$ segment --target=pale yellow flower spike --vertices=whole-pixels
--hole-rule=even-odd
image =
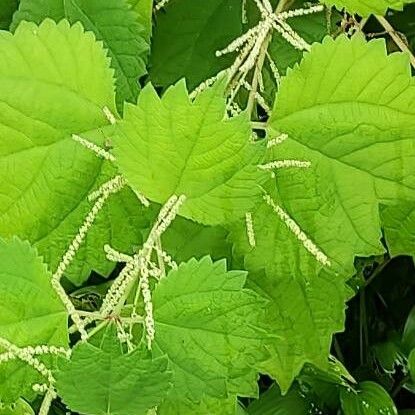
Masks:
[[[331,266],[331,263],[326,254],[323,253],[307,236],[301,229],[297,223],[278,205],[274,201],[269,194],[263,196],[266,202],[274,211],[278,216],[285,224],[290,231],[294,234],[299,241],[301,241],[306,250],[312,254],[316,259],[317,261],[326,266]]]
[[[104,149],[100,147],[94,143],[75,134],[71,136],[73,140],[79,143],[83,146],[89,150],[93,152],[99,157],[109,161],[114,162],[115,161],[115,157],[110,153]]]
[[[121,176],[117,176],[102,185],[100,189],[101,194],[96,201],[79,229],[77,234],[70,244],[51,279],[52,286],[55,290],[80,333],[82,340],[84,340],[88,338],[84,323],[83,322],[77,311],[61,285],[60,281],[65,272],[75,257],[77,252],[84,240],[89,230],[92,226],[98,214],[111,194],[118,192],[123,187],[125,183]]]
[[[105,318],[118,308],[134,282],[140,275],[139,284],[139,288],[136,293],[134,304],[133,314],[136,313],[136,304],[138,300],[140,291],[143,296],[145,311],[145,316],[144,321],[146,332],[148,348],[151,348],[151,344],[155,334],[152,302],[149,281],[149,276],[154,275],[155,268],[151,260],[151,255],[157,244],[158,239],[172,222],[176,216],[180,207],[185,199],[184,194],[178,197],[173,195],[160,210],[158,217],[150,232],[147,240],[143,245],[142,249],[129,260],[106,294],[100,312],[101,316]],[[117,257],[117,254],[110,248],[106,247],[106,251],[110,256]],[[163,258],[173,266],[175,264],[166,254]]]
[[[251,212],[248,212],[245,214],[246,226],[247,233],[249,245],[252,247],[255,247],[256,245],[256,240],[255,236],[253,223],[252,214]]]
[[[267,148],[270,148],[276,145],[283,143],[288,137],[288,135],[284,133],[283,133],[272,139],[268,140],[267,144]]]
[[[257,166],[262,170],[270,170],[274,169],[291,168],[308,168],[311,166],[311,162],[307,161],[299,160],[294,160],[288,159],[286,160],[276,160],[265,164],[259,165]]]
[[[110,123],[111,125],[115,125],[117,121],[114,115],[111,111],[106,105],[102,110],[105,116]]]
[[[55,390],[52,386],[50,386],[45,395],[40,408],[39,413],[38,415],[48,415],[52,402],[57,396],[57,394]]]

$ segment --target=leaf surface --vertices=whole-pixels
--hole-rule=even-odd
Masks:
[[[68,317],[65,309],[51,285],[51,275],[46,266],[33,248],[26,242],[14,238],[10,240],[0,239],[0,295],[1,299],[0,308],[0,337],[20,347],[43,345],[68,347]],[[32,384],[46,382],[44,378],[30,366],[18,360],[14,360],[0,365],[0,399],[7,403],[14,403],[20,396],[31,392]],[[0,352],[7,351],[0,347]]]
[[[383,414],[394,415],[398,412],[392,399],[388,394],[379,384],[369,381],[359,383],[359,388],[357,391],[345,388],[341,389],[340,398],[343,411],[345,415],[374,415]]]
[[[172,271],[157,285],[153,298],[156,328],[155,345],[162,353],[168,355],[173,373],[173,382],[174,386],[162,408],[168,413],[169,408],[186,408],[207,398],[212,402],[231,399],[235,399],[237,394],[245,396],[255,396],[257,392],[255,363],[266,356],[262,347],[265,301],[252,291],[243,288],[246,276],[244,271],[226,271],[226,261],[212,262],[208,256],[199,261],[192,259],[186,263],[182,263],[176,271]]]
[[[57,25],[49,19],[39,27],[31,23],[22,23],[14,34],[0,32],[0,54],[6,57],[0,64],[1,87],[0,92],[0,234],[4,236],[18,235],[36,245],[53,270],[66,250],[71,238],[75,235],[92,205],[86,200],[87,195],[115,173],[115,169],[70,138],[73,133],[81,135],[100,145],[105,141],[108,122],[102,110],[105,105],[115,112],[113,78],[108,62],[101,45],[96,43],[91,33],[84,33],[79,23],[71,27],[65,20]],[[140,228],[133,222],[130,227],[123,219],[128,211],[131,218],[139,217],[137,200],[130,190],[126,189],[111,198],[107,209],[103,210],[97,220],[98,229],[88,236],[87,243],[79,252],[79,261],[68,273],[73,282],[79,284],[87,278],[91,269],[96,269],[107,275],[113,266],[103,260],[102,246],[107,242],[128,250],[137,240]]]
[[[166,394],[170,387],[171,374],[168,370],[166,357],[153,358],[140,356],[139,348],[128,354],[123,353],[122,346],[116,336],[115,329],[108,328],[99,347],[86,343],[80,343],[74,347],[71,359],[62,363],[57,374],[57,389],[64,402],[74,411],[89,415],[145,415],[148,410],[158,405]]]
[[[193,257],[200,259],[209,254],[213,260],[217,260],[225,258],[231,258],[231,245],[227,240],[228,233],[223,227],[217,226],[205,226],[181,217],[177,217],[167,230],[162,237],[162,246],[178,263],[190,260]]]
[[[363,17],[367,17],[371,14],[376,14],[383,15],[386,13],[387,9],[402,10],[405,5],[414,2],[413,0],[322,0],[322,4],[323,3],[329,6],[335,6],[339,10],[346,9],[350,13],[357,13]]]
[[[18,0],[3,0],[0,9],[0,30],[8,30],[11,23],[13,14],[17,9],[19,4],[18,5]]]
[[[224,47],[242,33],[242,19],[241,0],[205,0],[202,8],[199,2],[192,0],[172,0],[163,11],[157,12],[150,64],[150,76],[153,83],[158,86],[167,87],[184,77],[190,90],[194,89],[199,84],[229,66],[232,62],[232,57],[216,58],[215,52]]]
[[[249,271],[247,285],[270,301],[270,308],[267,315],[274,338],[267,343],[272,357],[263,367],[263,371],[276,378],[283,391],[287,391],[294,378],[298,374],[305,363],[311,363],[320,368],[326,368],[330,347],[332,334],[343,329],[346,294],[345,278],[322,267],[287,228],[268,205],[264,202],[252,215],[256,246],[252,248],[248,243],[245,223],[235,224],[232,229],[231,238],[234,242],[235,254],[245,257],[245,268]]]
[[[288,134],[290,138],[278,147],[278,158],[295,158],[308,160],[313,165],[307,171],[285,170],[277,173],[277,185],[281,198],[291,215],[332,260],[336,270],[352,272],[354,255],[368,256],[382,253],[379,211],[379,203],[396,204],[404,200],[413,201],[415,197],[415,147],[412,142],[415,131],[415,111],[411,103],[415,97],[415,81],[411,78],[407,55],[398,53],[387,56],[384,42],[380,40],[366,43],[359,35],[349,40],[342,35],[335,40],[327,38],[320,44],[315,44],[299,66],[289,72],[282,84],[270,123],[274,129]]]
[[[30,21],[40,24],[46,18],[52,18],[57,22],[66,17],[72,24],[80,21],[85,29],[93,32],[97,40],[103,41],[104,47],[108,50],[108,54],[111,59],[111,66],[115,69],[117,92],[116,100],[118,110],[122,114],[124,101],[135,102],[139,91],[138,79],[146,73],[146,65],[149,48],[149,26],[144,26],[137,17],[136,13],[131,10],[125,0],[108,0],[104,2],[97,0],[21,0],[18,12],[13,17],[13,29],[23,20]],[[140,4],[147,0],[140,0]]]
[[[415,203],[411,202],[403,202],[398,205],[392,206],[382,206],[381,211],[381,216],[384,229],[386,242],[389,250],[392,256],[405,255],[415,256]]]
[[[173,194],[186,196],[186,200],[179,213],[190,219],[206,224],[214,225],[234,220],[241,216],[255,204],[260,191],[258,186],[263,176],[258,170],[256,166],[262,156],[262,146],[251,144],[250,139],[250,126],[246,113],[231,119],[225,119],[224,78],[212,87],[199,94],[194,101],[190,101],[184,82],[172,86],[160,99],[151,85],[146,86],[141,93],[137,106],[127,105],[125,113],[125,118],[119,125],[119,132],[114,139],[115,148],[114,152],[121,171],[135,190],[141,192],[152,201],[163,203]]]

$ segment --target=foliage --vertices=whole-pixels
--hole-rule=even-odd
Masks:
[[[415,268],[413,263],[415,234],[415,138],[414,26],[411,1],[378,1],[326,0],[312,4],[298,0],[184,0],[45,0],[4,0],[0,10],[0,343],[0,414],[228,415],[389,414],[415,409]]]

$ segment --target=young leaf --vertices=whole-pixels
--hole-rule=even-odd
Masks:
[[[245,223],[234,225],[230,235],[235,245],[235,253],[245,257],[245,267],[248,271],[248,286],[269,300],[271,305],[266,315],[275,338],[267,343],[273,357],[263,367],[263,371],[275,377],[283,391],[287,391],[294,378],[298,374],[305,363],[311,363],[318,367],[325,368],[327,364],[332,334],[343,329],[345,304],[347,293],[344,277],[335,274],[328,269],[322,267],[306,250],[300,241],[295,237],[267,204],[263,203],[252,215],[256,243],[255,247],[249,246]]]
[[[128,354],[123,353],[122,346],[116,336],[115,330],[111,327],[105,332],[99,348],[88,343],[79,343],[74,348],[70,361],[65,361],[61,364],[56,376],[57,380],[56,386],[59,394],[70,409],[87,415],[146,415],[148,410],[158,405],[167,393],[170,387],[171,374],[167,369],[167,358],[163,356],[154,359],[141,356],[138,349]]]
[[[157,15],[152,48],[150,67],[150,76],[153,83],[158,86],[167,87],[184,77],[188,84],[190,91],[205,80],[215,75],[232,63],[232,58],[225,57],[219,58],[214,54],[242,33],[242,13],[240,0],[204,0],[203,5],[193,0],[172,0],[166,8],[166,13],[160,11]]]
[[[359,0],[321,0],[321,2],[329,6],[335,6],[338,10],[346,9],[347,12],[352,13],[356,13],[364,17],[374,14],[384,15],[388,9],[402,10],[405,4],[413,3],[415,0],[367,0],[363,1]]]
[[[194,101],[190,100],[183,81],[168,89],[160,100],[151,84],[146,86],[140,94],[137,106],[127,105],[125,113],[125,118],[119,125],[119,132],[114,139],[115,153],[120,169],[132,187],[141,192],[151,200],[162,204],[173,194],[186,195],[186,200],[180,211],[181,215],[204,224],[218,224],[234,220],[253,207],[260,192],[258,184],[263,176],[256,167],[262,156],[262,146],[250,142],[251,131],[246,113],[230,119],[225,119],[224,79],[195,97]]]
[[[224,401],[237,395],[256,395],[256,377],[255,362],[259,362],[265,356],[262,347],[265,301],[252,291],[243,288],[246,276],[244,271],[226,271],[226,261],[212,262],[208,256],[199,261],[194,259],[180,265],[178,270],[173,270],[157,286],[153,297],[156,333],[154,346],[169,357],[174,386],[162,408],[161,413],[171,407],[182,413],[179,409],[202,400],[204,396]]]
[[[281,198],[290,213],[306,232],[313,235],[315,241],[340,269],[351,271],[354,255],[367,256],[382,253],[379,213],[379,203],[397,203],[404,200],[415,200],[415,148],[412,142],[415,131],[415,109],[410,103],[415,99],[415,83],[411,77],[407,55],[400,53],[387,56],[383,39],[367,43],[358,35],[351,39],[341,36],[336,39],[326,38],[322,44],[315,44],[299,66],[289,72],[282,84],[270,123],[275,129],[287,133],[289,137],[278,149],[278,158],[295,158],[311,161],[311,168],[305,172],[283,171],[276,176]]]
[[[114,168],[108,166],[94,154],[70,138],[73,133],[84,136],[101,145],[105,139],[104,133],[96,130],[109,124],[102,111],[104,105],[115,111],[112,71],[102,48],[94,39],[92,33],[84,33],[80,23],[70,27],[66,21],[56,24],[49,19],[39,27],[31,23],[22,23],[14,34],[0,32],[0,54],[8,58],[0,61],[0,74],[3,84],[0,94],[0,236],[18,235],[36,245],[54,269],[68,246],[71,236],[75,235],[92,205],[85,198],[114,172]],[[102,219],[97,228],[104,232],[89,235],[86,247],[82,247],[80,253],[81,262],[70,271],[70,276],[76,284],[84,281],[91,269],[95,268],[108,274],[112,266],[102,262],[102,247],[107,241],[123,249],[135,243],[139,231],[132,222],[131,228],[120,223],[128,211],[133,218],[138,216],[135,207],[138,203],[131,191],[126,190],[110,199],[109,209],[102,212]],[[117,231],[112,233],[115,224]]]
[[[123,111],[124,101],[135,102],[139,91],[138,78],[146,73],[146,65],[149,48],[149,28],[142,25],[136,15],[128,6],[126,0],[107,0],[103,2],[99,0],[72,0],[68,1],[56,0],[21,0],[18,12],[13,17],[13,29],[23,20],[30,21],[40,24],[46,18],[51,18],[58,22],[65,17],[72,23],[81,22],[85,29],[93,32],[97,40],[102,40],[105,47],[111,59],[111,65],[115,70],[117,85],[117,94],[116,99],[119,112]]]
[[[46,266],[33,248],[26,242],[14,238],[7,241],[0,238],[0,299],[0,337],[20,347],[42,345],[68,347],[68,333],[67,328],[68,318],[65,308],[58,298],[51,285],[51,275]],[[0,401],[11,403],[15,402],[20,396],[30,392],[32,384],[45,382],[38,372],[24,362],[17,360],[13,360],[6,363],[0,363]],[[0,352],[6,351],[0,346]]]
[[[345,388],[341,389],[340,397],[341,399],[341,405],[345,415],[379,415],[377,414],[394,415],[398,412],[392,399],[388,394],[379,384],[369,381],[359,383],[359,388],[357,391]]]

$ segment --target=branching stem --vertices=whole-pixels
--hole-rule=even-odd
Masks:
[[[266,55],[270,42],[272,38],[272,32],[270,32],[265,39],[262,45],[255,68],[252,83],[252,88],[249,94],[247,106],[247,110],[248,114],[252,115],[253,110],[260,77],[265,60]],[[293,1],[294,0],[280,0],[275,10],[275,14],[281,13],[283,11],[289,8]]]

